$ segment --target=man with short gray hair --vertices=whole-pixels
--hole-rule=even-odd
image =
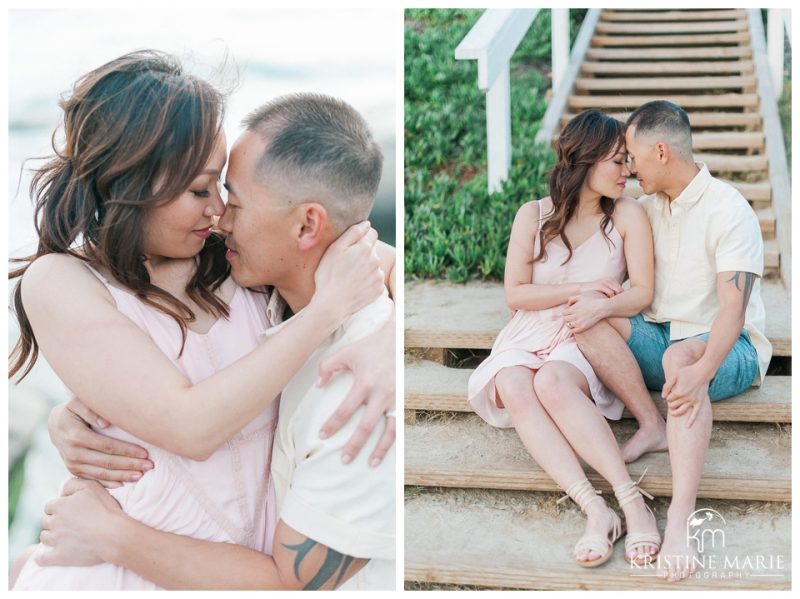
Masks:
[[[686,523],[693,511],[711,433],[712,419],[711,402],[732,396],[762,382],[771,357],[771,345],[764,334],[765,312],[760,293],[760,279],[763,269],[763,244],[758,219],[744,197],[734,187],[711,176],[706,165],[693,162],[691,132],[687,114],[678,105],[664,100],[647,103],[632,113],[627,121],[626,142],[632,170],[645,194],[640,200],[647,212],[654,234],[655,276],[654,300],[648,309],[633,318],[611,318],[576,336],[578,345],[603,382],[618,395],[640,423],[640,428],[622,450],[628,463],[649,451],[669,450],[672,470],[673,492],[663,544],[658,559],[659,575],[674,580],[684,578],[696,570],[697,552],[688,544]],[[646,389],[659,390],[669,406],[665,424]]]
[[[334,415],[355,382],[353,373],[342,369],[328,382],[318,379],[321,362],[355,342],[370,343],[371,351],[386,352],[374,342],[376,332],[394,338],[394,305],[384,288],[381,297],[352,315],[317,348],[281,393],[271,468],[279,518],[270,555],[228,543],[218,543],[157,531],[125,516],[103,526],[105,534],[87,541],[102,558],[129,569],[163,587],[186,589],[356,589],[395,590],[395,452],[392,438],[384,437],[382,428],[369,426],[368,408],[360,407],[358,413],[330,436],[318,433]],[[350,226],[367,219],[376,195],[382,171],[382,153],[363,118],[346,102],[318,94],[297,94],[274,99],[247,116],[246,129],[232,147],[225,182],[229,201],[218,225],[227,235],[228,256],[235,281],[243,287],[274,286],[266,311],[270,326],[262,335],[275,334],[287,317],[300,319],[315,290],[315,272],[327,248]],[[386,453],[383,461],[368,458],[364,451],[350,460],[343,448],[360,432]],[[106,495],[101,486],[76,479],[67,483],[67,495],[79,491]],[[394,412],[386,413],[384,428],[394,431]],[[388,284],[394,296],[393,273],[389,273]],[[390,247],[381,245],[377,251],[393,253]],[[91,524],[73,523],[75,527],[91,528]]]

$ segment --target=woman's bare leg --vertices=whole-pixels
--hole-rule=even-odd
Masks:
[[[512,367],[501,370],[496,376],[495,383],[499,395],[524,445],[533,458],[562,489],[566,489],[573,483],[586,477],[585,473],[574,451],[540,403],[534,389],[534,372],[524,367]],[[587,508],[587,533],[605,535],[611,529],[611,523],[606,509],[603,503],[594,501]],[[602,557],[594,552],[585,549],[578,556],[578,560],[589,561]]]
[[[552,361],[545,364],[537,373],[534,383],[536,393],[542,405],[576,453],[614,487],[627,483],[631,480],[619,446],[606,420],[590,397],[588,384],[585,377],[575,366],[563,361]],[[639,532],[657,532],[657,524],[641,496],[623,507],[629,530]],[[657,550],[656,545],[640,545],[630,557],[654,554]]]

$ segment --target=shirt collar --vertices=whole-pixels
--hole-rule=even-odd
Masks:
[[[276,288],[272,288],[267,305],[266,312],[267,320],[270,327],[274,327],[282,322],[286,311],[287,304]]]
[[[684,189],[673,201],[671,205],[673,207],[679,206],[685,209],[689,207],[698,201],[706,190],[711,182],[712,178],[706,164],[698,161],[696,165],[700,170],[688,185]],[[656,196],[658,207],[662,209],[669,205],[669,201],[666,195],[662,192],[656,192]]]

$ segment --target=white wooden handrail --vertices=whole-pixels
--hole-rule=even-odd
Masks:
[[[567,70],[564,74],[558,87],[554,89],[554,94],[549,104],[546,112],[541,122],[535,141],[544,144],[551,144],[560,124],[560,120],[569,98],[573,91],[574,85],[588,49],[598,21],[600,17],[601,9],[590,9],[585,16],[580,30],[576,38],[569,60]]]
[[[784,49],[785,33],[788,34],[789,40],[791,40],[791,14],[789,9],[768,9],[767,14],[767,51],[770,74],[777,98],[781,97],[783,90],[784,64]]]
[[[512,152],[511,137],[510,76],[509,62],[519,44],[539,12],[539,9],[490,9],[485,12],[455,49],[455,58],[461,60],[478,60],[478,87],[486,93],[487,144],[487,181],[489,194],[500,190],[508,176]],[[569,36],[568,9],[553,9],[551,30],[552,40],[552,68],[554,90],[568,68]]]
[[[777,99],[768,61],[764,30],[760,9],[749,9],[748,14],[755,67],[757,76],[757,87],[763,119],[763,128],[765,136],[765,147],[768,160],[768,170],[772,193],[772,204],[776,222],[776,236],[780,253],[780,267],[781,277],[787,288],[791,289],[791,184],[789,178],[788,165],[778,110]]]

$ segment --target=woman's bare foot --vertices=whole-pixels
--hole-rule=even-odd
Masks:
[[[645,427],[640,428],[621,448],[622,457],[625,463],[630,463],[636,460],[644,454],[651,452],[662,452],[667,450],[667,444],[666,423],[662,420],[660,423]]]
[[[674,517],[669,514],[662,547],[658,557],[658,576],[671,582],[681,580],[686,578],[696,571],[699,559],[699,555],[693,545],[687,543],[686,517],[678,515]]]
[[[628,503],[622,508],[624,512],[628,534],[633,533],[653,533],[658,534],[658,527],[655,517],[652,512],[648,510],[643,498],[640,495],[639,498]],[[634,546],[632,551],[625,553],[629,559],[636,559],[644,563],[646,557],[652,558],[647,563],[655,563],[655,556],[659,551],[659,546],[652,543],[642,543]]]
[[[594,535],[599,535],[602,537],[608,537],[613,529],[614,523],[611,513],[604,501],[595,501],[586,507],[587,523],[583,536]],[[576,560],[583,562],[590,562],[596,560],[606,554],[599,554],[594,551],[587,549],[582,549],[576,553]]]

